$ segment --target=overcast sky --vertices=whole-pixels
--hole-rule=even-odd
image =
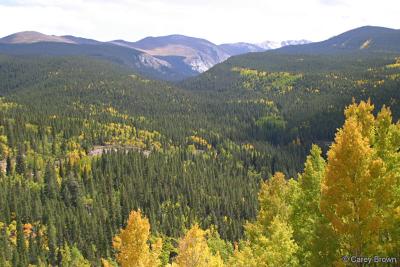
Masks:
[[[134,41],[147,36],[156,36],[172,34],[181,34],[204,38],[216,43],[245,41],[255,43],[267,40],[307,39],[314,41],[323,40],[353,28],[366,25],[381,26],[400,29],[400,0],[394,0],[108,0],[0,0],[0,37],[20,31],[30,30],[39,31],[46,34],[63,35],[67,34],[105,41],[119,39]]]

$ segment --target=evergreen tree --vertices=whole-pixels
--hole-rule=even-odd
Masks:
[[[56,265],[57,259],[58,250],[57,249],[57,236],[56,229],[51,220],[47,226],[48,230],[47,236],[48,240],[48,244],[49,252],[48,262],[53,265]]]
[[[48,199],[53,199],[57,198],[58,193],[58,189],[57,180],[54,168],[51,162],[48,162],[46,166],[46,168],[44,176],[44,193]]]
[[[16,159],[15,169],[16,173],[21,175],[25,174],[26,168],[25,157],[21,148],[20,150],[19,148],[18,153]]]
[[[7,156],[6,163],[6,175],[8,176],[12,175],[12,170],[13,172],[11,157],[9,156]]]
[[[18,219],[17,224],[17,246],[18,260],[18,264],[21,266],[27,266],[28,264],[27,250],[23,227],[21,222]]]

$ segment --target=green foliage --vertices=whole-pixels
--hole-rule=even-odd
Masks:
[[[71,267],[77,267],[75,266],[84,267],[89,267],[91,266],[89,262],[85,259],[84,258],[79,250],[74,246],[71,248],[67,245],[65,245],[61,250],[61,256],[62,260],[61,262],[62,266]]]
[[[243,88],[250,90],[258,90],[267,93],[271,92],[277,94],[283,95],[293,90],[293,86],[296,82],[298,80],[302,78],[302,74],[293,74],[286,72],[271,72],[259,71],[251,69],[237,68],[233,68],[232,71],[239,72],[243,79],[242,84]]]
[[[227,262],[228,260],[232,255],[234,250],[233,247],[232,243],[226,241],[222,239],[221,238],[218,232],[214,227],[210,227],[210,228],[206,234],[207,236],[207,243],[209,247],[212,254],[215,255],[219,254],[224,262]]]
[[[347,252],[351,232],[338,230],[335,219],[347,220],[346,211],[324,209],[321,203],[328,200],[337,207],[349,200],[342,191],[336,192],[333,185],[353,169],[370,171],[356,177],[372,178],[366,183],[354,183],[358,188],[365,184],[377,187],[373,194],[367,194],[374,208],[374,217],[379,217],[379,226],[365,228],[382,230],[368,246],[388,255],[399,254],[400,205],[399,167],[400,127],[391,120],[399,117],[397,68],[387,67],[395,62],[392,56],[373,58],[333,58],[329,56],[289,56],[269,54],[265,61],[232,59],[198,78],[176,85],[147,80],[100,62],[79,58],[0,57],[0,154],[0,265],[20,266],[30,264],[38,266],[53,265],[116,265],[111,240],[125,224],[131,210],[142,210],[151,225],[150,240],[162,235],[164,242],[159,260],[165,265],[173,262],[184,233],[196,223],[200,225],[193,234],[202,240],[201,248],[206,248],[216,265],[249,266],[318,266],[322,262],[332,265],[342,252]],[[376,116],[368,105],[352,106],[345,112],[352,122],[345,125],[347,137],[334,146],[340,155],[359,155],[359,160],[342,159],[343,172],[334,164],[332,151],[326,165],[323,156],[333,138],[335,131],[345,119],[341,111],[353,96],[357,100],[371,97],[379,107],[385,103],[392,108],[393,114],[385,107]],[[314,146],[306,160],[306,155],[313,141],[323,148]],[[364,148],[353,154],[356,146]],[[187,255],[198,255],[198,249],[191,253]],[[298,176],[305,160],[304,171]],[[234,251],[233,242],[240,244]],[[191,244],[187,238],[183,243]]]
[[[298,246],[293,239],[293,229],[289,222],[289,218],[291,213],[291,206],[289,200],[291,191],[290,185],[285,179],[283,173],[277,173],[262,185],[259,195],[259,203],[260,207],[257,219],[254,223],[249,223],[245,226],[247,241],[243,241],[240,248],[236,250],[232,260],[233,266],[246,266],[246,259],[251,258],[254,262],[252,266],[298,266],[298,260],[295,256]]]
[[[258,128],[260,136],[274,143],[278,143],[281,142],[284,136],[286,129],[286,121],[281,117],[274,115],[268,115],[270,116],[266,116],[259,118],[256,122],[256,124]]]

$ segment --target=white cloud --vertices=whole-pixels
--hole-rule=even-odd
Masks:
[[[118,0],[111,1],[103,0],[13,0],[0,0],[0,36],[26,30],[34,30],[49,34],[54,34],[58,35],[69,34],[102,40],[123,39],[133,41],[148,36],[166,35],[176,33],[205,38],[217,43],[238,41],[259,42],[265,40],[304,39],[321,40],[353,28],[365,25],[373,25],[399,28],[399,21],[397,12],[400,8],[400,3],[396,0],[354,0],[350,1],[340,0],[223,0]]]

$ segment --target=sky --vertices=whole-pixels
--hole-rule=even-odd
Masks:
[[[214,0],[55,0],[0,0],[0,36],[5,36],[17,32],[31,30],[54,35],[72,35],[104,41],[119,39],[130,41],[135,41],[148,36],[159,36],[173,34],[180,34],[207,39],[217,44],[235,42],[246,42],[257,43],[268,40],[276,41],[304,39],[315,41],[320,41],[354,28],[367,25],[379,26],[400,29],[400,17],[398,13],[400,6],[400,0]]]

